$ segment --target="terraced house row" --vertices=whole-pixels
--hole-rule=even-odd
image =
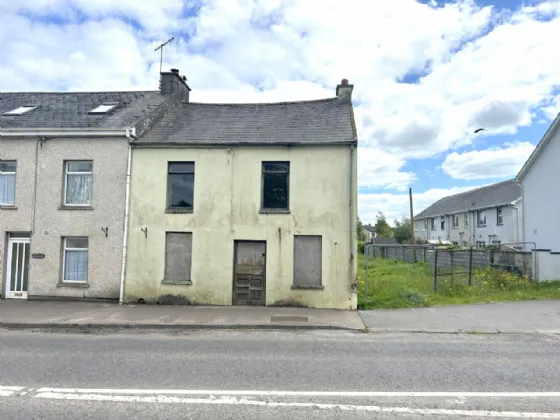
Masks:
[[[356,309],[356,240],[357,200],[356,135],[351,96],[353,87],[345,79],[337,87],[335,96],[321,100],[262,104],[207,104],[190,102],[187,81],[176,69],[161,74],[160,90],[135,92],[49,93],[0,93],[0,264],[2,298],[37,299],[109,299],[127,303],[213,304],[221,305],[300,305],[312,307]]]

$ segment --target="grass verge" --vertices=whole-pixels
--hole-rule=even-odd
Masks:
[[[437,292],[434,292],[434,278],[430,267],[423,263],[412,264],[388,260],[369,258],[368,265],[369,282],[368,287],[368,295],[366,300],[365,269],[364,255],[360,254],[358,264],[358,307],[362,309],[422,307],[461,304],[542,299],[560,299],[560,282],[546,282],[532,283],[527,277],[520,277],[513,274],[490,269],[474,270],[472,277],[472,286],[468,286],[465,273],[452,276],[443,276],[438,279]]]

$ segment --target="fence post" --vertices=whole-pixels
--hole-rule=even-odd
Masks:
[[[468,273],[468,285],[471,286],[472,286],[472,264],[473,254],[473,250],[472,245],[469,249],[469,254]]]
[[[438,251],[437,246],[434,250],[435,255],[434,256],[434,293],[437,293],[437,263]]]
[[[365,301],[367,304],[368,300],[368,291],[369,287],[368,286],[369,282],[368,267],[368,255],[369,249],[367,245],[366,244],[365,251],[366,251],[365,254]]]
[[[451,275],[451,287],[453,290],[454,282],[454,255],[455,251],[451,250],[453,251],[450,251],[450,258],[451,272],[450,277]]]

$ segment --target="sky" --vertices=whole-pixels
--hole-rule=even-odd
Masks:
[[[0,91],[86,91],[158,89],[159,57],[153,50],[160,42],[176,37],[164,50],[163,69],[177,68],[187,77],[193,102],[269,102],[318,99],[334,96],[336,85],[345,77],[354,85],[353,99],[359,140],[358,159],[359,217],[364,222],[374,222],[379,210],[392,220],[408,215],[408,187],[413,189],[415,214],[441,197],[514,177],[560,110],[560,1],[478,0],[437,1],[427,0],[97,0],[0,0]],[[474,135],[476,128],[486,129]]]

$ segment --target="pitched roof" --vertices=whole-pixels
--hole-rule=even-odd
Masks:
[[[374,238],[372,239],[372,243],[378,245],[396,245],[397,243],[396,239],[394,237],[388,238],[381,238],[377,237],[379,238]]]
[[[20,128],[97,128],[118,129],[128,127],[141,120],[155,108],[165,101],[168,96],[162,94],[158,91],[139,91],[135,92],[69,92],[35,93],[24,92],[14,93],[0,93],[0,129]],[[104,114],[89,114],[88,112],[105,103],[117,102],[118,106]],[[22,115],[16,116],[3,116],[4,113],[25,105],[38,107]]]
[[[249,104],[229,104],[185,103],[168,113],[147,135],[134,143],[138,145],[186,145],[255,144],[326,144],[355,143],[357,139],[353,133],[353,118],[351,112],[351,102],[335,98],[321,100],[293,102]]]
[[[507,205],[515,201],[521,197],[521,187],[513,180],[509,180],[478,188],[461,193],[445,197],[437,201],[414,217],[414,220],[443,215],[452,214],[463,213],[467,211],[495,207],[502,205]]]
[[[368,231],[372,233],[376,233],[376,226],[374,226],[367,224],[369,225],[363,225],[363,228]]]
[[[519,172],[515,179],[518,182],[522,182],[523,179],[545,148],[550,142],[554,135],[560,127],[560,113],[559,113],[540,141]]]

